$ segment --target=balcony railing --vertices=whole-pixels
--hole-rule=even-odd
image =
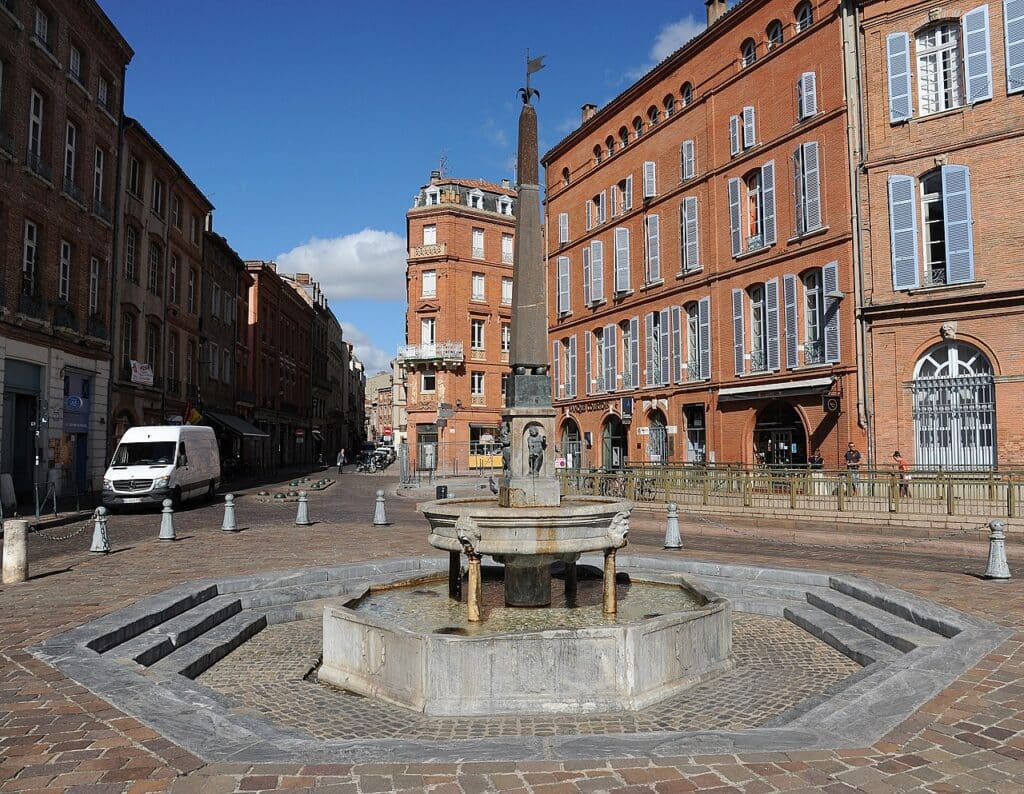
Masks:
[[[471,404],[474,406],[483,406],[486,404],[485,395],[481,394],[471,394]]]
[[[403,345],[398,348],[398,359],[403,360],[418,360],[422,361],[433,360],[438,360],[458,362],[464,361],[464,347],[462,342],[444,342],[413,345]]]
[[[767,371],[767,362],[765,352],[762,350],[752,350],[750,356],[750,372],[755,373],[763,372]]]
[[[33,295],[22,293],[19,297],[18,311],[22,314],[41,320],[45,319],[45,304],[41,297]]]
[[[943,286],[947,284],[947,272],[943,263],[933,264],[929,267],[925,267],[922,282],[922,286],[926,287]]]
[[[824,344],[823,340],[806,341],[804,348],[804,365],[812,365],[825,363]]]
[[[698,381],[702,380],[701,374],[700,363],[698,359],[692,359],[688,361],[687,372],[687,380],[690,382]]]
[[[79,204],[85,206],[85,196],[83,190],[70,178],[65,175],[64,182],[64,192],[73,200]]]
[[[113,219],[113,210],[98,199],[94,197],[93,204],[93,212],[94,214],[108,223],[112,223]]]
[[[52,183],[52,171],[50,165],[43,160],[40,153],[30,149],[27,154],[26,163],[30,170],[47,181]]]
[[[413,246],[410,250],[409,258],[414,259],[444,256],[446,255],[446,243],[436,243],[427,245]]]
[[[102,317],[97,315],[93,315],[88,318],[86,325],[86,333],[90,336],[101,339],[107,339],[107,329],[104,321]]]
[[[56,327],[61,327],[73,330],[78,332],[79,326],[78,321],[74,313],[68,305],[56,304],[53,310],[53,325]]]

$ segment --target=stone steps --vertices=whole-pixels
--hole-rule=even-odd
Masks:
[[[116,657],[127,658],[137,663],[148,667],[232,616],[242,611],[242,605],[238,596],[217,596],[190,609],[114,648],[110,653]]]
[[[859,630],[905,653],[913,650],[918,647],[933,647],[943,642],[946,638],[914,623],[909,622],[884,610],[853,597],[834,590],[824,592],[809,591],[806,595],[809,604],[853,626]]]
[[[864,632],[843,620],[810,604],[787,606],[783,613],[785,617],[798,626],[863,666],[867,666],[876,662],[888,662],[899,658],[903,654],[892,646]]]
[[[191,679],[195,678],[268,625],[266,615],[256,611],[243,611],[230,617],[186,644],[182,645],[153,664],[149,669],[158,674],[167,673],[176,673]]]

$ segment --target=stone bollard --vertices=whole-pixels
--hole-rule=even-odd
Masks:
[[[27,544],[28,521],[9,519],[3,522],[4,533],[2,563],[2,584],[13,584],[26,581],[28,577]]]
[[[305,491],[298,491],[298,504],[297,515],[295,521],[295,526],[306,526],[313,525],[309,517],[307,496]]]
[[[667,523],[665,539],[663,548],[669,550],[677,550],[682,549],[682,545],[679,527],[678,512],[678,507],[676,503],[669,503],[667,506]]]
[[[376,490],[375,509],[372,524],[374,526],[384,526],[388,525],[385,509],[385,498],[383,490]]]
[[[235,516],[234,495],[229,493],[225,495],[224,514],[221,531],[237,531]]]
[[[171,499],[165,499],[162,503],[163,507],[160,527],[159,540],[170,541],[176,541],[176,536],[173,521],[173,503]]]
[[[90,552],[97,553],[110,553],[110,548],[109,539],[107,529],[107,509],[101,505],[95,512],[95,521],[93,537]]]
[[[988,567],[984,576],[989,579],[1007,580],[1011,578],[1005,550],[1005,522],[1000,520],[993,520],[989,522],[990,533],[989,540],[990,544],[989,548]]]

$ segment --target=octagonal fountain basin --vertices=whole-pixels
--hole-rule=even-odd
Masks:
[[[504,608],[500,566],[484,568],[484,620],[469,624],[464,603],[448,597],[446,583],[423,583],[370,593],[349,607],[329,605],[324,610],[322,681],[359,694],[378,698],[430,715],[476,715],[522,713],[582,713],[638,710],[672,695],[731,667],[731,609],[728,601],[679,578],[668,584],[618,577],[619,614],[602,616],[600,571],[582,566],[576,593],[566,596],[562,587],[554,588],[557,597],[551,607],[532,609]]]

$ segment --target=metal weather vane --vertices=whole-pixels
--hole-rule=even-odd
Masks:
[[[522,97],[524,104],[529,104],[532,96],[540,97],[540,92],[536,89],[530,87],[530,75],[545,67],[543,61],[546,56],[539,56],[530,60],[528,49],[526,56],[526,82],[525,87],[519,89],[518,94]]]

